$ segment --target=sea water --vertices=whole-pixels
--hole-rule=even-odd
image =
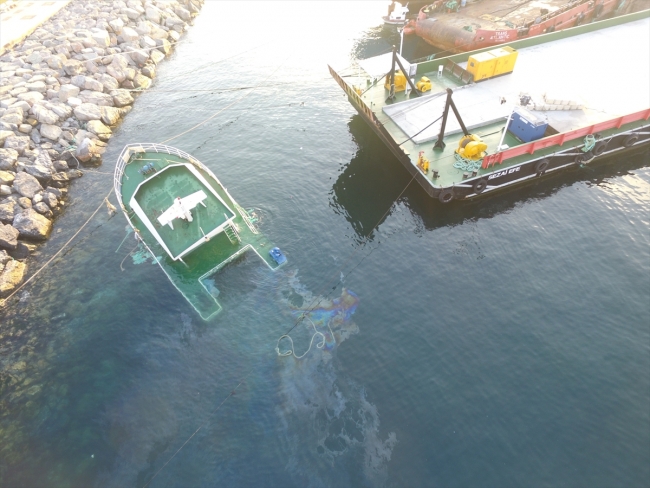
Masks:
[[[72,184],[67,210],[58,219],[55,232],[30,264],[30,274],[47,261],[80,228],[111,189],[115,160],[125,143],[165,141],[214,116],[202,125],[168,142],[196,156],[216,174],[242,206],[254,209],[263,232],[286,253],[289,263],[275,273],[249,256],[214,278],[224,312],[203,322],[151,259],[144,259],[121,214],[98,213],[77,237],[2,314],[0,336],[0,484],[4,486],[146,486],[257,486],[572,486],[645,486],[650,476],[649,152],[620,156],[608,164],[586,168],[473,203],[443,206],[428,198],[353,109],[327,71],[327,62],[343,67],[355,58],[386,52],[400,37],[380,25],[385,2],[206,3],[200,16],[112,138],[103,164]],[[296,357],[277,355],[290,349],[289,340],[277,341],[289,329]]]

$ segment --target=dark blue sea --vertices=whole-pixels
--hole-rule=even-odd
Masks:
[[[400,36],[380,24],[386,2],[247,2],[235,4],[209,1],[170,59],[161,63],[154,86],[140,97],[110,142],[104,162],[71,185],[68,209],[58,219],[53,235],[30,263],[29,274],[37,270],[80,228],[112,188],[115,160],[125,143],[164,141],[214,116],[202,125],[167,143],[191,153],[211,168],[242,206],[256,209],[261,230],[286,253],[289,263],[275,273],[256,260],[242,260],[219,276],[223,313],[204,322],[153,262],[138,252],[124,216],[101,209],[64,251],[0,313],[0,486],[7,487],[547,487],[647,487],[650,483],[650,170],[648,151],[622,156],[483,200],[444,206],[430,199],[355,112],[329,74],[326,63],[346,67],[353,59],[387,52]],[[276,354],[277,341],[306,310],[308,318],[291,331],[297,356],[308,350],[315,328],[330,339],[321,349],[319,335],[302,359]]]

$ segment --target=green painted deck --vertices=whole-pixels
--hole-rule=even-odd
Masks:
[[[160,171],[140,186],[135,198],[138,203],[155,227],[157,231],[174,256],[181,254],[185,249],[222,224],[234,215],[231,209],[227,207],[184,166],[174,166]],[[161,225],[157,218],[174,203],[175,198],[187,196],[203,189],[207,197],[203,202],[205,206],[199,204],[191,210],[193,221],[176,219],[172,222],[173,228],[168,225]]]
[[[193,158],[184,158],[178,155],[162,152],[161,148],[177,151],[173,148],[157,145],[158,151],[153,150],[137,151],[145,145],[133,144],[124,149],[116,168],[116,185],[126,218],[138,233],[172,283],[185,297],[203,318],[207,319],[222,310],[217,298],[219,293],[214,284],[214,274],[247,253],[255,252],[261,259],[260,264],[264,264],[273,270],[280,266],[269,256],[270,249],[274,246],[255,226],[246,210],[239,206],[215,176]],[[195,242],[202,229],[206,233],[225,222],[224,211],[230,218],[231,212],[184,167],[175,167],[164,170],[168,165],[191,162],[194,166],[234,213],[234,225],[241,241],[233,243],[225,232],[218,234],[179,260],[174,260],[169,256],[128,204],[140,184],[146,181],[140,188],[136,199],[159,233],[167,244],[185,249],[188,242]],[[192,209],[193,223],[179,218],[173,221],[174,229],[160,225],[156,217],[169,207],[177,196],[183,197],[202,189],[208,196],[205,209],[201,204]],[[146,175],[141,174],[142,167],[148,164],[153,164],[157,172]]]

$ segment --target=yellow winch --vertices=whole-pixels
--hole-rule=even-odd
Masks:
[[[400,70],[395,72],[394,78],[395,92],[400,92],[406,90],[407,81],[406,77],[402,71]],[[391,77],[390,73],[386,75],[385,82],[385,89],[390,90],[391,88]]]
[[[486,155],[487,146],[478,135],[469,134],[462,137],[459,142],[459,145],[455,152],[465,159],[472,160],[478,160],[484,158]]]
[[[429,78],[423,75],[416,85],[416,87],[420,92],[424,92],[432,90],[431,89],[431,82]]]

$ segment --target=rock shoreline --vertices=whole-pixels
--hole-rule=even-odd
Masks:
[[[149,88],[156,75],[156,67],[168,54],[201,9],[205,0],[75,0],[42,25],[23,41],[0,57],[0,300],[10,294],[23,280],[26,273],[26,260],[37,244],[49,238],[54,220],[65,204],[69,182],[83,175],[80,166],[99,164],[113,129],[131,109],[136,92]]]

